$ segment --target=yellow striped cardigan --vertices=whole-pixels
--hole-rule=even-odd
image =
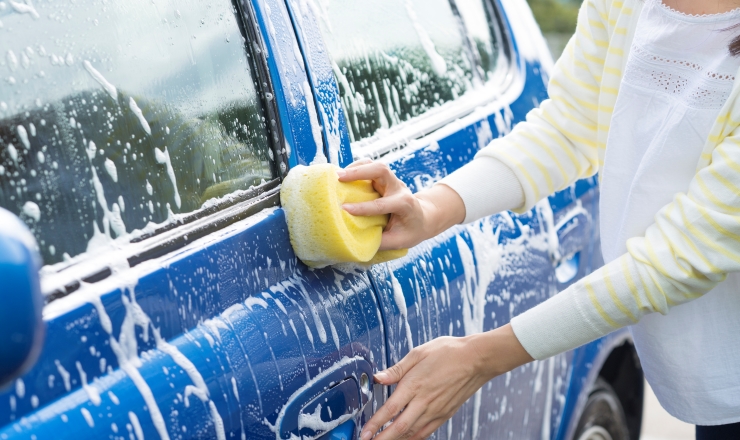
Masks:
[[[542,359],[578,346],[638,321],[646,314],[654,312],[667,313],[669,308],[700,297],[726,278],[727,273],[740,271],[740,85],[736,79],[732,92],[712,128],[690,186],[659,211],[644,237],[631,238],[627,244],[628,252],[537,307],[514,318],[511,324],[521,343],[534,358]],[[524,192],[524,204],[518,211],[528,211],[539,200],[579,179],[597,173],[603,164],[610,121],[642,5],[640,0],[586,0],[580,9],[576,33],[554,67],[548,89],[550,97],[510,133],[479,152],[479,156],[493,158],[508,166],[515,174]]]

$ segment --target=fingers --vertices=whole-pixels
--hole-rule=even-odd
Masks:
[[[419,430],[415,434],[414,439],[425,439],[429,437],[435,431],[447,420],[445,419],[435,419],[430,422],[425,426]]]
[[[351,214],[357,216],[368,216],[388,214],[393,214],[406,215],[412,210],[414,201],[411,193],[404,192],[386,196],[369,202],[353,203],[348,203],[343,205],[344,209]]]
[[[406,407],[400,415],[396,416],[392,423],[383,430],[376,438],[376,440],[385,440],[406,439],[417,438],[416,434],[418,434],[421,429],[428,424],[422,421],[424,419],[423,415],[425,411],[425,405],[412,400]]]
[[[374,434],[384,425],[404,409],[414,395],[415,386],[399,386],[388,400],[367,423],[363,431],[362,438],[369,438]],[[402,360],[386,370],[376,373],[374,377],[375,381],[381,384],[388,385],[400,382],[403,377],[419,362],[419,350],[413,350],[408,354]]]
[[[338,172],[339,177],[339,181],[346,182],[360,180],[372,180],[382,196],[386,189],[396,189],[404,187],[403,183],[397,178],[388,165],[381,163],[369,161],[369,162],[358,163],[356,166],[351,166],[342,170],[344,172]]]
[[[386,385],[391,385],[397,383],[418,363],[420,358],[418,349],[413,349],[399,362],[387,369],[379,372],[374,375],[376,382]]]
[[[386,402],[365,425],[363,429],[361,438],[364,440],[371,438],[382,427],[401,412],[407,405],[413,396],[403,389],[397,389]]]
[[[349,168],[356,167],[358,166],[361,165],[369,164],[373,162],[371,159],[367,158],[363,158],[352,163],[345,168]]]

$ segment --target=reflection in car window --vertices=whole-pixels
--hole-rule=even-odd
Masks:
[[[135,0],[100,2],[87,0],[74,2],[38,2],[22,9],[0,8],[0,54],[0,205],[22,217],[36,235],[45,264],[55,263],[100,246],[150,224],[165,222],[175,214],[196,211],[208,200],[272,179],[271,153],[260,100],[258,96],[235,9],[229,0],[194,2]]]
[[[484,0],[380,0],[376,1],[348,0],[340,2],[329,2],[322,15],[321,27],[333,64],[350,130],[351,141],[357,141],[370,137],[382,130],[392,127],[463,95],[487,80],[498,59],[498,42],[492,35]]]

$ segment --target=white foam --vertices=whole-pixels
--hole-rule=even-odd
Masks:
[[[24,146],[27,150],[30,149],[30,143],[27,130],[26,129],[23,125],[18,125],[17,128],[17,133],[19,138]]]
[[[13,161],[17,163],[18,161],[18,154],[17,150],[12,143],[9,143],[7,147],[6,148],[8,152],[9,155]]]
[[[13,51],[12,50],[8,50],[6,57],[8,64],[9,68],[13,71],[17,70],[18,65],[18,61],[17,57]]]
[[[406,336],[409,350],[410,351],[414,346],[411,328],[408,319],[408,312],[402,286],[391,270],[391,281],[392,283],[394,300],[399,310],[400,315],[404,322],[406,332]]]
[[[29,217],[33,218],[37,223],[40,219],[41,214],[39,206],[36,203],[31,201],[26,201],[22,208],[23,213]]]
[[[316,153],[314,158],[310,165],[321,164],[327,163],[327,159],[323,151],[323,145],[322,128],[318,118],[313,93],[310,85],[307,80],[303,82],[303,91],[307,109],[311,125],[312,133],[316,149]]]
[[[89,385],[87,381],[87,375],[83,369],[80,362],[76,360],[76,366],[80,376],[82,388],[87,394],[89,399],[95,406],[99,406],[101,403],[100,391],[94,386]]]
[[[251,310],[255,304],[263,308],[268,309],[268,305],[266,301],[260,298],[253,297],[249,297],[245,302],[245,305]]]
[[[104,167],[106,171],[113,181],[116,182],[118,181],[118,176],[117,169],[115,164],[110,158],[106,159],[104,163]]]
[[[135,114],[139,121],[142,128],[147,134],[151,135],[151,129],[141,110],[138,106],[133,97],[130,97],[129,102],[129,107],[131,111]]]
[[[25,395],[25,384],[23,380],[24,379],[18,378],[15,382],[15,391],[18,398],[23,399]]]
[[[180,197],[176,181],[176,177],[167,148],[166,146],[163,151],[155,147],[155,158],[158,163],[166,165],[167,174],[173,186],[175,202],[178,208],[182,207],[181,206],[181,197]]]
[[[135,413],[130,411],[128,414],[129,415],[129,419],[133,428],[137,440],[144,440],[144,434],[137,416]]]
[[[39,19],[40,17],[38,13],[32,4],[30,0],[25,0],[25,3],[18,2],[11,0],[9,2],[14,11],[21,14],[26,14],[30,15],[35,19]]]
[[[67,392],[71,391],[70,375],[67,371],[61,364],[59,360],[55,360],[55,364],[59,373],[62,378],[65,388]]]
[[[99,71],[95,69],[89,61],[83,60],[83,65],[87,71],[104,89],[116,102],[118,99],[118,95],[117,88],[109,82],[106,79]]]
[[[94,427],[94,420],[92,416],[89,411],[85,408],[81,408],[81,413],[86,421],[87,423],[91,428]]]
[[[235,397],[237,401],[240,401],[240,399],[237,384],[235,377],[232,377],[231,380],[233,392]]]
[[[214,403],[211,399],[208,403],[217,437],[217,440],[226,440],[226,438],[223,421]]]
[[[426,30],[421,25],[415,11],[411,0],[405,0],[405,5],[406,11],[419,37],[421,45],[431,61],[432,67],[435,73],[439,76],[444,76],[447,71],[447,65],[443,57],[438,53],[434,44]]]

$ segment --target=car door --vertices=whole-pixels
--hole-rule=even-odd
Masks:
[[[0,205],[18,215],[35,234],[45,265],[41,271],[46,339],[38,362],[8,389],[0,390],[0,438],[76,438],[315,438],[332,430],[349,435],[382,402],[383,392],[369,381],[373,372],[386,367],[385,338],[381,314],[367,273],[348,269],[308,270],[293,254],[279,200],[279,182],[291,165],[310,162],[323,145],[316,141],[306,75],[286,6],[280,1],[147,2],[149,1],[49,3],[2,9],[3,80],[0,84]]]
[[[477,151],[496,137],[503,136],[546,96],[547,67],[551,61],[524,2],[499,2],[474,0],[404,1],[368,2],[351,1],[323,3],[288,1],[312,76],[313,89],[321,106],[332,110],[320,112],[325,137],[335,139],[335,163],[344,164],[348,147],[354,158],[371,157],[387,163],[414,192],[429,186],[471,160]],[[572,283],[590,270],[594,181],[586,180],[540,203],[526,214],[503,213],[449,231],[412,249],[406,258],[373,267],[372,276],[386,322],[389,365],[398,361],[413,347],[443,335],[463,336],[496,328]],[[541,362],[535,362],[488,383],[444,426],[435,433],[435,438],[550,438],[560,424],[572,355],[566,354]]]

